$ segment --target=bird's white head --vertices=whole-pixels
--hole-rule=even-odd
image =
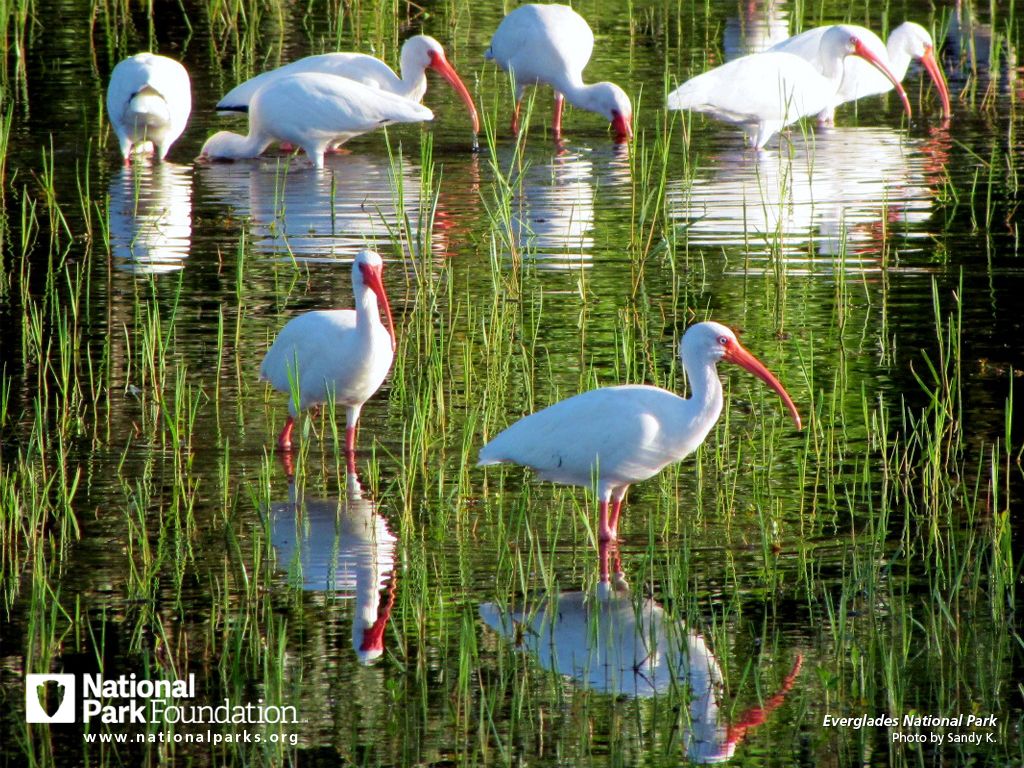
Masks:
[[[407,39],[402,47],[400,56],[402,68],[411,67],[421,70],[429,68],[434,57],[445,58],[444,47],[434,38],[427,35],[418,34]]]
[[[821,58],[829,66],[834,68],[837,87],[843,73],[841,62],[846,56],[853,55],[859,56],[874,66],[892,83],[903,104],[908,117],[912,116],[908,97],[900,82],[887,65],[888,53],[884,45],[876,36],[859,34],[856,29],[843,25],[836,25],[829,28],[822,37],[820,45]]]
[[[472,122],[474,135],[479,134],[479,119],[474,102],[468,90],[446,57],[445,50],[435,38],[425,35],[417,35],[408,39],[403,45],[401,55],[401,67],[403,72],[421,72],[432,68],[450,84],[466,105]]]
[[[680,355],[687,370],[704,365],[713,365],[722,360],[737,364],[760,378],[780,395],[798,429],[802,427],[800,416],[789,394],[773,374],[754,356],[740,344],[734,332],[724,325],[709,320],[692,326],[685,333],[680,343]]]
[[[890,34],[890,47],[901,51],[913,58],[919,60],[932,79],[938,91],[943,104],[944,116],[951,117],[951,102],[948,87],[944,73],[936,57],[934,41],[930,33],[923,27],[917,23],[908,21],[903,23]]]
[[[618,86],[610,82],[600,82],[586,87],[588,104],[587,108],[604,116],[611,124],[616,133],[616,141],[622,143],[630,141],[632,137],[632,108],[630,100],[626,93]]]
[[[358,296],[364,288],[370,289],[377,298],[384,311],[387,321],[387,326],[392,342],[392,350],[396,349],[396,340],[393,322],[388,299],[382,280],[383,260],[379,254],[369,249],[363,249],[357,255],[353,263],[352,278],[354,293]]]
[[[934,42],[930,33],[922,26],[914,22],[906,21],[890,33],[890,41],[899,41],[900,46],[914,58],[920,59],[924,55],[926,50],[934,49]]]
[[[219,131],[209,138],[204,144],[197,159],[198,161],[205,162],[220,160],[232,160],[251,156],[246,137],[229,131]]]

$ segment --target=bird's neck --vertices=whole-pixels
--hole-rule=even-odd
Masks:
[[[841,83],[845,73],[845,65],[846,57],[839,58],[825,57],[822,64],[822,75],[834,84],[837,90]]]
[[[723,391],[715,363],[708,362],[703,364],[687,366],[690,394],[689,398],[691,425],[700,435],[701,442],[720,416],[723,406]]]
[[[245,136],[225,131],[220,132],[217,136],[217,142],[215,156],[230,159],[241,159],[257,157],[273,142],[272,137],[267,136],[260,131],[251,130],[249,134]]]
[[[889,60],[888,64],[890,70],[898,81],[903,81],[911,61],[911,57],[899,36],[894,38],[891,36],[887,44],[887,49]]]
[[[402,88],[401,96],[417,103],[421,102],[427,88],[427,80],[425,68],[418,66],[407,57],[403,55],[400,65]]]
[[[556,89],[563,94],[568,101],[576,107],[582,109],[589,111],[597,111],[594,104],[594,98],[596,94],[594,90],[594,86],[583,83],[582,79],[577,78],[573,79],[566,79],[561,83],[558,84]]]
[[[357,328],[362,332],[371,333],[374,324],[382,325],[377,297],[373,290],[362,284],[356,296]]]

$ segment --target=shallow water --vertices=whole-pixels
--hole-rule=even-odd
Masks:
[[[664,91],[709,65],[846,12],[879,27],[880,9],[757,3],[636,4],[627,19],[617,3],[579,5],[598,37],[588,79],[615,79],[637,98],[639,134],[631,154],[613,146],[599,117],[570,109],[557,149],[548,135],[550,92],[539,91],[524,149],[511,140],[508,80],[481,53],[498,21],[499,8],[447,3],[424,14],[399,6],[399,40],[422,30],[442,40],[491,127],[494,151],[470,152],[468,124],[459,100],[432,76],[425,101],[438,115],[429,132],[411,125],[354,140],[318,173],[301,156],[196,165],[191,160],[211,132],[233,123],[212,113],[213,104],[235,82],[237,37],[189,5],[191,36],[179,19],[153,30],[159,51],[181,58],[193,77],[194,115],[167,162],[122,166],[100,108],[106,73],[122,55],[148,46],[145,17],[109,36],[84,10],[60,9],[61,24],[45,24],[26,41],[24,79],[10,73],[13,119],[5,167],[4,282],[0,284],[4,630],[0,634],[4,761],[18,763],[675,764],[730,759],[754,764],[1018,764],[1022,761],[1019,437],[1008,399],[1020,399],[1021,271],[1016,170],[1021,160],[1015,60],[985,67],[986,38],[963,46],[952,9],[906,3],[906,17],[949,30],[945,67],[954,94],[954,119],[944,127],[934,92],[916,68],[907,76],[915,116],[908,126],[892,96],[840,111],[836,128],[794,127],[762,153],[745,152],[738,130],[696,117],[672,119],[663,191],[657,145]],[[518,416],[592,386],[639,381],[684,390],[675,347],[687,325],[710,316],[743,331],[743,342],[785,382],[808,426],[795,432],[776,397],[746,374],[723,368],[727,408],[697,455],[630,489],[620,532],[624,540],[602,562],[594,541],[595,506],[583,492],[548,485],[520,469],[475,469],[479,446]],[[343,413],[305,419],[292,469],[272,449],[285,417],[285,399],[256,380],[262,354],[285,321],[299,311],[351,305],[350,258],[367,244],[379,250],[399,336],[396,370],[363,411],[359,439],[360,496],[344,473]],[[199,700],[296,706],[300,722],[247,730],[284,743],[128,745],[85,742],[81,725],[25,726],[24,673],[54,671],[136,675],[140,680],[196,676]],[[290,8],[265,14],[241,68],[333,47],[330,8]],[[823,727],[830,716],[996,715],[997,726]],[[341,48],[381,48],[393,62],[393,41],[369,9],[353,10],[341,33]],[[893,734],[981,734],[983,744],[894,743]],[[960,329],[957,355],[940,346],[952,313]],[[91,733],[146,732],[137,726],[93,725]],[[40,2],[36,16],[58,18],[58,8]],[[239,724],[211,729],[221,735],[246,732]]]

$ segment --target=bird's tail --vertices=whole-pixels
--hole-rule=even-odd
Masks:
[[[151,88],[145,87],[134,94],[129,103],[127,112],[138,126],[156,127],[170,120],[170,110],[163,96]]]

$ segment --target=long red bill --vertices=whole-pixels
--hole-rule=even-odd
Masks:
[[[628,143],[632,138],[631,117],[628,117],[616,111],[613,117],[612,126],[616,133],[616,143]]]
[[[396,340],[395,331],[388,299],[381,278],[381,268],[362,263],[360,266],[360,271],[366,284],[374,292],[383,308],[387,321],[388,330],[391,337],[392,347],[393,352],[396,348]]]
[[[926,46],[924,55],[921,58],[921,62],[924,67],[931,77],[939,93],[943,105],[944,117],[948,118],[952,116],[951,107],[951,101],[947,83],[943,71],[936,58],[933,46]]]
[[[431,67],[435,69],[455,90],[465,103],[470,114],[474,136],[479,133],[479,119],[474,102],[468,90],[453,68],[442,55],[435,52],[430,52]]]
[[[383,654],[384,648],[383,636],[395,603],[397,581],[392,577],[383,607],[379,611],[379,615],[372,625],[365,628],[358,649],[360,662],[364,664],[371,664]]]
[[[912,114],[910,103],[906,93],[900,82],[893,74],[882,60],[866,47],[860,39],[853,37],[851,41],[854,47],[854,53],[869,62],[885,75],[893,84],[903,103],[908,119]]]
[[[724,355],[725,359],[742,367],[760,378],[778,393],[789,411],[797,429],[802,429],[802,422],[793,400],[783,386],[767,368],[755,357],[737,342],[728,345]]]

